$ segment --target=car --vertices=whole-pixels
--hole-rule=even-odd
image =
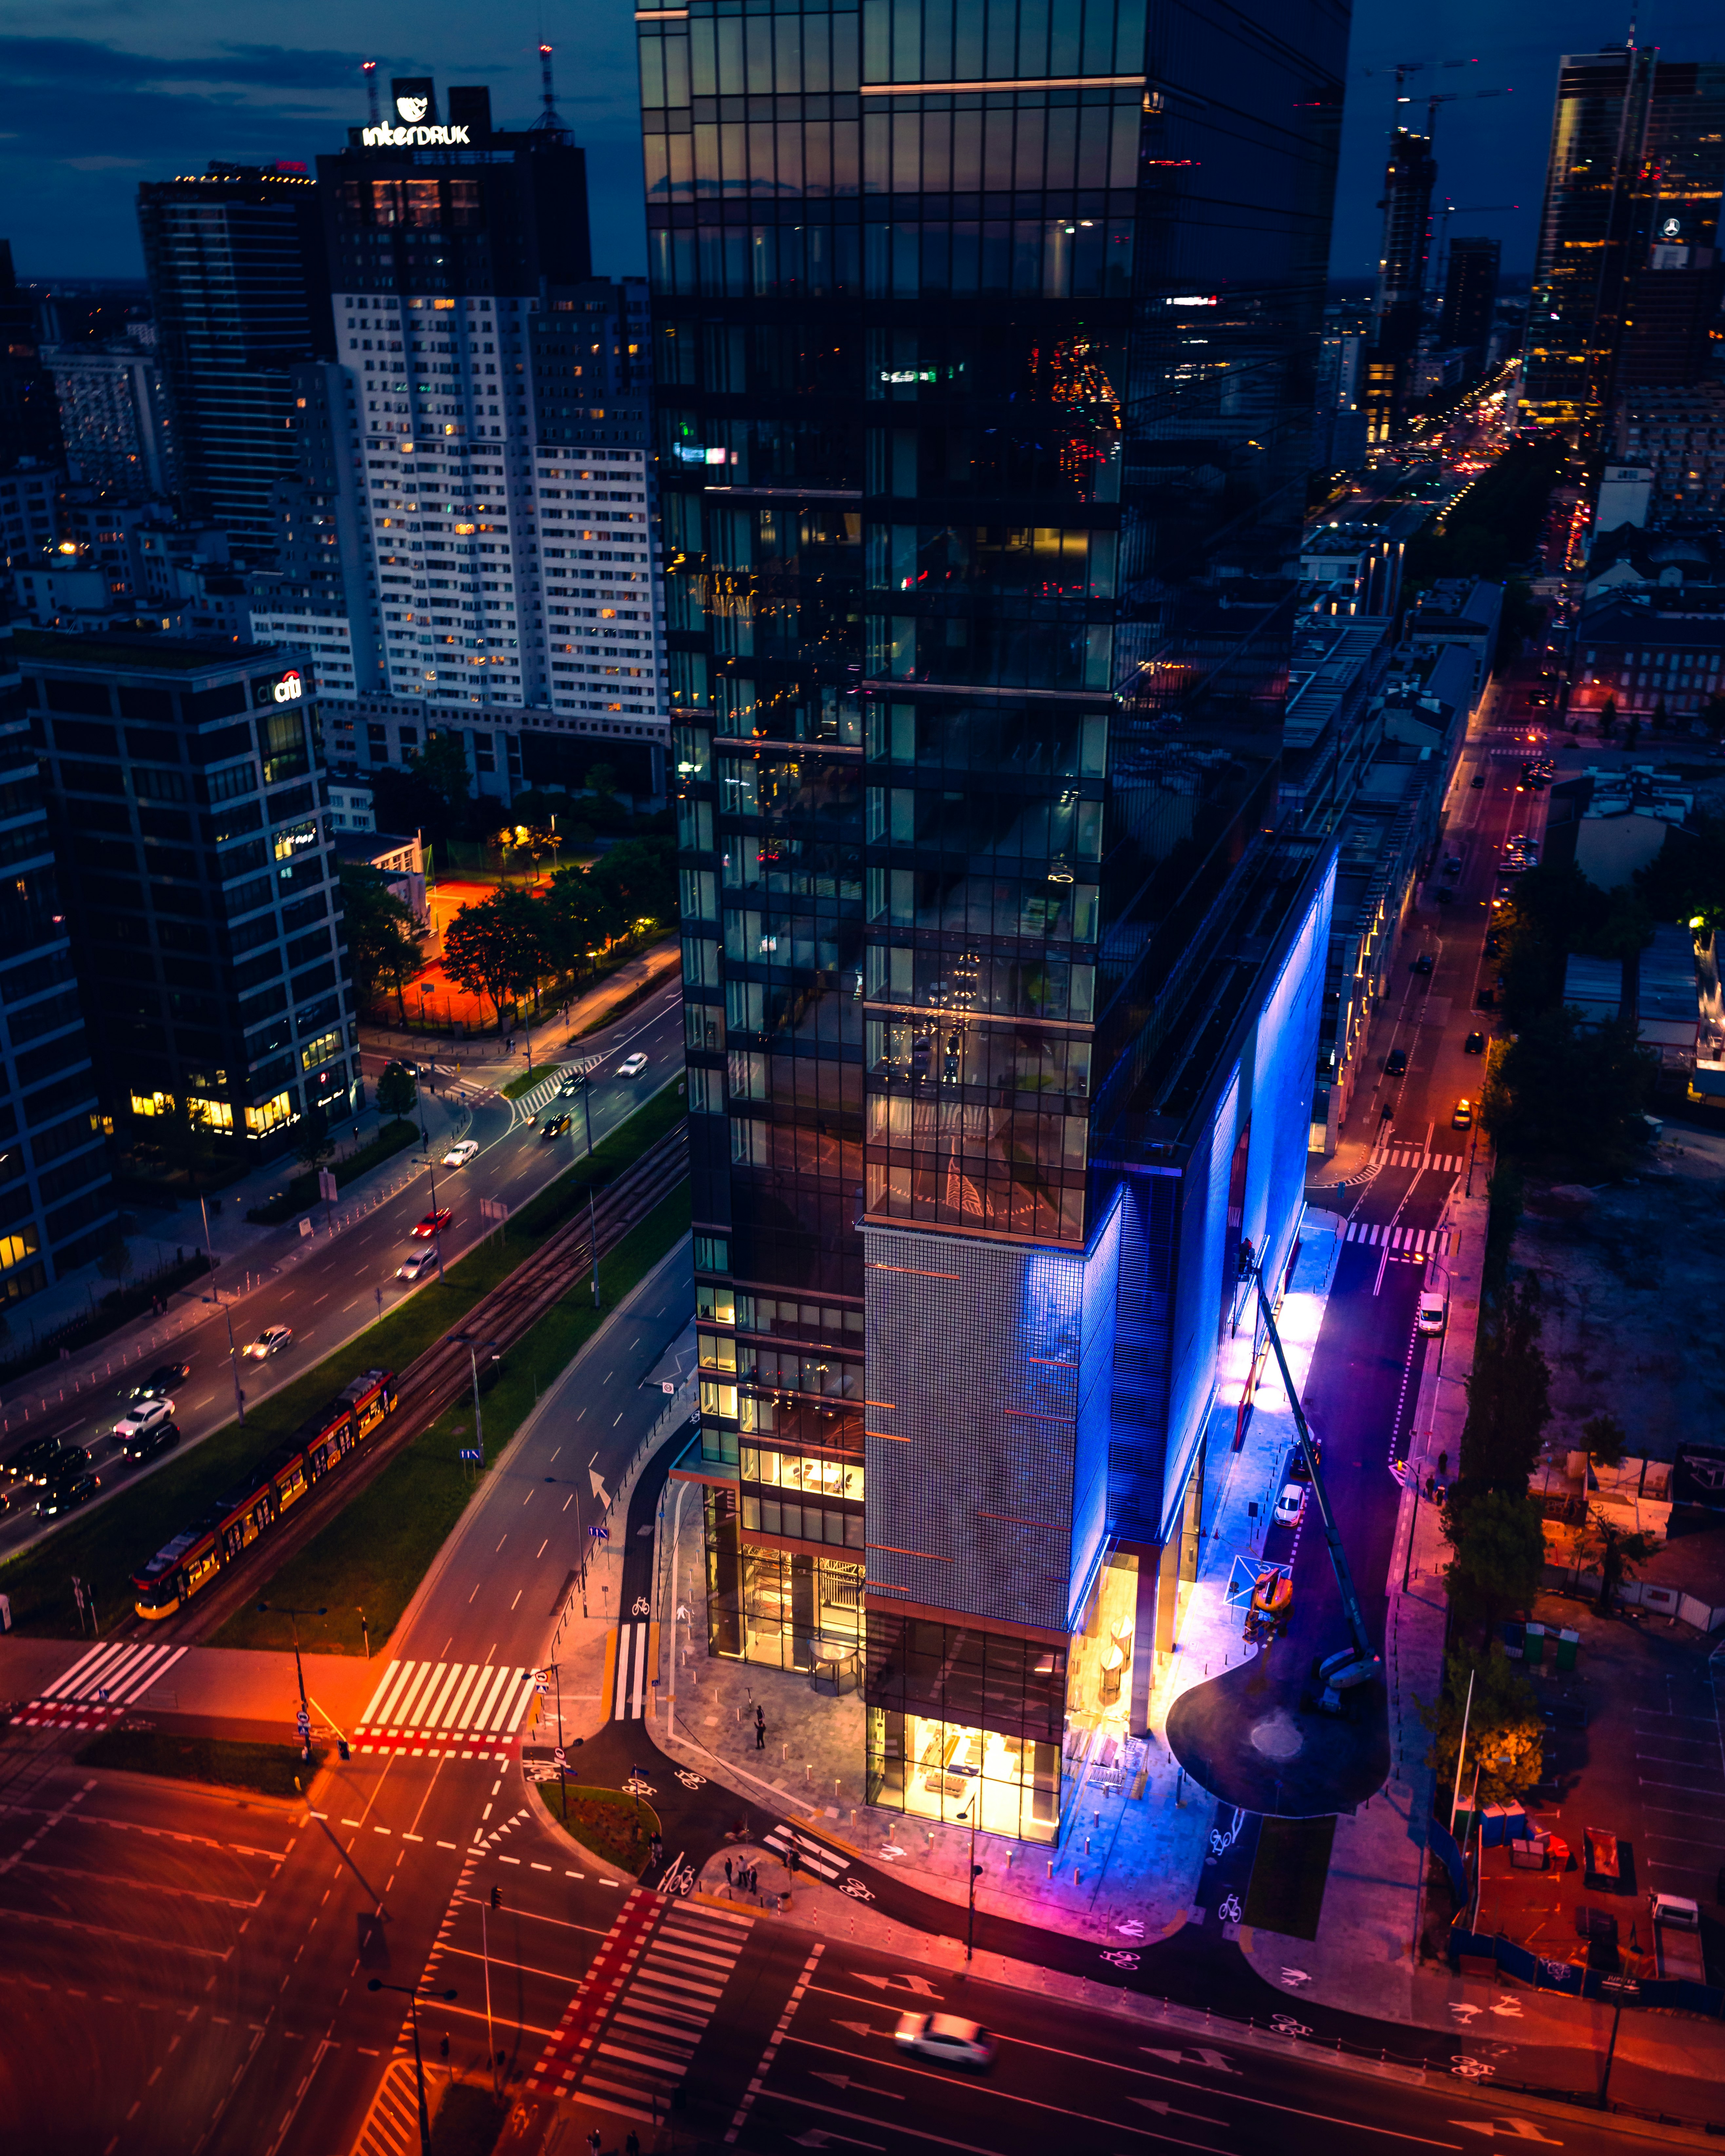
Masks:
[[[1459,1131],[1469,1130],[1472,1126],[1474,1115],[1472,1104],[1466,1096],[1458,1100],[1452,1112],[1451,1127]]]
[[[948,2015],[909,2012],[901,2015],[893,2035],[897,2048],[936,2061],[979,2069],[989,2066],[996,2055],[997,2043],[994,2035],[980,2024]]]
[[[1432,895],[1436,904],[1446,906],[1454,903],[1455,893],[1449,886],[1445,885],[1438,886]]]
[[[149,1430],[135,1433],[121,1440],[121,1450],[125,1459],[135,1462],[145,1460],[164,1450],[177,1447],[182,1434],[177,1423],[170,1419],[156,1423]]]
[[[1435,969],[1435,956],[1429,952],[1423,952],[1412,962],[1411,970],[1416,974],[1425,977],[1431,976]]]
[[[1307,1494],[1307,1486],[1291,1481],[1285,1483],[1273,1508],[1273,1517],[1276,1524],[1287,1527],[1297,1526],[1302,1514]]]
[[[462,1168],[476,1157],[480,1148],[476,1142],[470,1139],[464,1139],[453,1145],[443,1158],[442,1164],[449,1168]]]
[[[567,1111],[561,1111],[547,1116],[542,1128],[542,1138],[547,1141],[555,1140],[568,1129],[572,1119]]]
[[[63,1437],[53,1435],[33,1440],[9,1457],[3,1471],[10,1480],[23,1484],[34,1485],[47,1482],[55,1472],[55,1465],[69,1449]]]
[[[1285,1483],[1309,1483],[1311,1476],[1304,1449],[1297,1445],[1291,1451],[1284,1477]],[[1322,1440],[1316,1433],[1308,1430],[1307,1440],[1312,1455],[1321,1466],[1322,1452]]]
[[[254,1341],[248,1343],[243,1352],[247,1358],[261,1360],[269,1358],[286,1348],[290,1343],[293,1337],[291,1328],[280,1323],[267,1327]]]
[[[1446,859],[1443,866],[1443,874],[1449,877],[1459,875],[1464,865],[1460,856],[1450,856]]]
[[[113,1435],[123,1442],[128,1438],[150,1431],[171,1420],[174,1414],[174,1402],[171,1397],[153,1396],[137,1402],[113,1426]]]
[[[395,1277],[410,1283],[416,1282],[437,1264],[437,1254],[432,1248],[411,1251],[397,1269]]]
[[[183,1361],[159,1366],[146,1378],[131,1385],[125,1394],[128,1401],[136,1402],[170,1394],[189,1377],[190,1365]]]
[[[1440,1290],[1422,1291],[1417,1303],[1415,1324],[1416,1332],[1425,1335],[1440,1334],[1445,1329],[1446,1313],[1446,1297]]]
[[[1502,938],[1500,931],[1493,930],[1488,932],[1484,942],[1484,950],[1487,956],[1499,956],[1502,951]]]
[[[1464,1053],[1471,1055],[1483,1055],[1486,1045],[1486,1036],[1481,1031],[1473,1031],[1467,1035],[1464,1044]]]
[[[648,1058],[644,1053],[638,1051],[630,1055],[619,1065],[616,1075],[619,1078],[633,1079],[641,1075],[648,1068]]]
[[[1395,1048],[1385,1057],[1384,1069],[1387,1075],[1393,1077],[1399,1077],[1405,1073],[1407,1067],[1407,1053],[1404,1050]]]
[[[413,1231],[415,1238],[426,1239],[438,1236],[453,1219],[452,1208],[440,1207],[435,1209],[419,1221]]]
[[[1483,772],[1476,774],[1471,780],[1471,788],[1476,789],[1483,789],[1486,783],[1486,776]]]
[[[565,1073],[557,1087],[558,1096],[564,1098],[573,1098],[587,1082],[584,1074],[573,1071]]]
[[[1495,1009],[1497,1000],[1496,989],[1492,985],[1481,985],[1477,990],[1475,998],[1475,1008],[1488,1010]]]
[[[95,1495],[100,1488],[100,1478],[94,1474],[85,1472],[51,1484],[45,1488],[37,1504],[38,1515],[44,1517],[58,1517],[82,1505]]]

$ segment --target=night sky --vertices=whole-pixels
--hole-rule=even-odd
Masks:
[[[538,110],[536,43],[542,30],[557,46],[558,109],[588,151],[596,269],[617,275],[644,268],[631,8],[616,0],[584,8],[546,0],[538,10],[431,0],[388,0],[365,9],[370,45],[347,43],[358,9],[335,0],[301,0],[295,8],[239,9],[228,0],[178,0],[167,10],[131,0],[52,0],[46,8],[0,4],[0,223],[23,276],[141,275],[133,198],[137,180],[203,170],[210,160],[310,159],[342,145],[345,127],[366,117],[358,61],[375,57],[383,84],[392,74],[433,74],[439,83],[490,83],[499,121],[525,125]],[[1397,59],[1477,59],[1478,64],[1427,70],[1409,87],[1464,93],[1440,110],[1436,131],[1440,187],[1461,210],[1451,229],[1500,235],[1508,271],[1531,267],[1558,53],[1623,41],[1628,22],[1620,7],[1598,0],[1476,0],[1416,12],[1388,0],[1360,0],[1356,13],[1332,269],[1337,277],[1369,276],[1376,258],[1378,197]],[[1715,0],[1653,0],[1642,7],[1639,34],[1678,59],[1718,59],[1725,51],[1725,18]],[[294,44],[237,43],[235,24],[275,28],[292,21]],[[1437,26],[1409,51],[1417,22]],[[1511,96],[1477,96],[1509,85]]]

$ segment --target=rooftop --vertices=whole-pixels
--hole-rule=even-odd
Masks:
[[[99,638],[18,627],[13,633],[13,654],[19,661],[39,660],[61,666],[105,670],[154,670],[189,673],[278,658],[281,647],[237,643],[225,639],[172,638],[159,634],[122,635],[107,629]]]

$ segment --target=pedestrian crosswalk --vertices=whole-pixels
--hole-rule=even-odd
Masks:
[[[1433,1257],[1450,1255],[1454,1239],[1447,1230],[1403,1228],[1387,1223],[1369,1223],[1349,1220],[1343,1240],[1389,1249],[1394,1252],[1411,1257]]]
[[[408,1660],[391,1661],[353,1732],[354,1749],[362,1753],[392,1753],[451,1758],[501,1758],[534,1698],[531,1675],[512,1666]]]
[[[577,2067],[579,2096],[631,2118],[657,2125],[663,2122],[750,1935],[754,1918],[738,1912],[681,1903],[669,1911],[627,1975],[610,2015]]]
[[[824,1879],[835,1881],[850,1866],[847,1858],[787,1824],[779,1824],[766,1835],[763,1845],[788,1862],[794,1852],[797,1868],[813,1872]]]
[[[614,1636],[614,1677],[613,1686],[613,1717],[619,1720],[645,1719],[647,1693],[655,1655],[653,1636],[657,1628],[648,1621],[624,1623],[617,1628]]]
[[[568,1075],[585,1075],[598,1067],[605,1060],[604,1055],[593,1055],[550,1067],[542,1082],[514,1101],[514,1123],[531,1122],[542,1107],[547,1106],[558,1092],[564,1078]]]
[[[98,1727],[112,1720],[157,1686],[188,1650],[158,1643],[99,1642],[14,1717],[18,1727],[83,1729]]]
[[[1441,1173],[1459,1173],[1463,1164],[1462,1156],[1434,1153],[1420,1147],[1393,1146],[1380,1158],[1380,1164],[1393,1168],[1409,1168]]]

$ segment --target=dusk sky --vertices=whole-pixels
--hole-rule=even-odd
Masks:
[[[133,198],[137,181],[203,169],[210,160],[309,159],[342,145],[345,127],[365,117],[358,62],[375,57],[380,74],[432,73],[439,83],[489,82],[499,121],[523,125],[538,110],[536,45],[542,30],[557,46],[558,108],[588,151],[596,269],[617,275],[644,268],[631,8],[622,4],[461,7],[449,0],[393,0],[366,8],[367,45],[350,43],[358,9],[329,0],[305,0],[291,11],[182,0],[166,9],[130,0],[52,0],[47,8],[0,5],[0,236],[10,237],[21,276],[141,275]],[[1375,264],[1378,192],[1397,59],[1478,58],[1478,64],[1424,72],[1409,87],[1464,92],[1438,118],[1440,186],[1462,211],[1452,229],[1501,235],[1509,270],[1531,267],[1558,53],[1623,41],[1628,20],[1615,0],[1522,0],[1512,8],[1478,1],[1412,12],[1388,0],[1365,0],[1356,8],[1332,270],[1338,276],[1368,275]],[[1677,59],[1718,59],[1725,51],[1725,18],[1716,0],[1655,0],[1642,8],[1638,33]],[[232,34],[240,24],[254,31],[292,28],[293,42],[240,42]],[[1477,96],[1508,85],[1511,96]]]

